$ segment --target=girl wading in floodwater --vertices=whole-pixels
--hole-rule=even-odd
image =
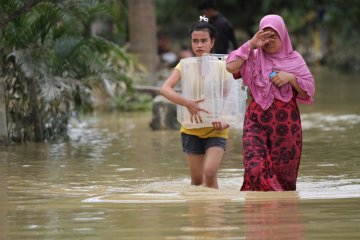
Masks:
[[[224,153],[228,136],[228,129],[229,125],[217,121],[212,123],[213,127],[208,127],[189,129],[182,126],[180,130],[181,134],[183,150],[185,152],[190,172],[192,185],[203,185],[213,188],[218,188],[217,176],[219,167]],[[183,69],[181,61],[175,68],[170,76],[164,83],[160,91],[162,95],[174,103],[186,107],[191,116],[191,121],[195,123],[201,123],[202,119],[199,113],[202,112],[210,113],[198,105],[205,99],[195,100],[187,99],[176,92],[173,88],[181,79]],[[209,23],[205,17],[200,17],[200,22],[195,23],[190,30],[192,49],[196,57],[200,57],[204,54],[209,54],[214,44],[214,37],[215,35],[213,26]]]

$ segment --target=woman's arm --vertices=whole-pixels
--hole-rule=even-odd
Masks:
[[[308,96],[306,91],[303,90],[299,85],[294,74],[285,72],[283,71],[274,71],[278,73],[277,74],[275,77],[271,78],[272,83],[278,87],[282,87],[284,85],[288,83],[290,83],[295,90],[303,97],[307,97]]]
[[[228,61],[226,65],[226,67],[227,71],[234,74],[239,72],[240,67],[242,66],[247,59],[249,55],[252,50],[258,47],[261,47],[267,43],[272,40],[271,37],[271,32],[266,32],[262,30],[259,30],[253,37],[253,38],[229,54]]]
[[[238,58],[237,60],[227,63],[226,66],[227,71],[233,74],[238,73],[241,66],[244,64],[245,60],[241,58]]]
[[[299,85],[297,81],[295,76],[293,74],[293,78],[290,79],[290,83],[293,87],[299,94],[300,95],[303,97],[306,97],[304,98],[308,97],[308,96],[307,92],[302,89]]]

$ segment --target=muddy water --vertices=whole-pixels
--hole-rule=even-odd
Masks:
[[[348,76],[322,69],[313,69],[317,82],[316,105],[301,107],[304,132],[304,146],[297,191],[282,193],[249,193],[239,192],[243,174],[241,150],[241,129],[232,129],[226,154],[219,173],[219,190],[190,186],[188,170],[181,151],[179,134],[175,131],[151,131],[148,125],[151,119],[151,113],[115,114],[100,114],[72,121],[70,131],[71,141],[64,143],[38,144],[29,143],[25,145],[0,147],[0,239],[192,239],[360,239],[358,228],[360,223],[360,93],[360,80],[358,76]]]

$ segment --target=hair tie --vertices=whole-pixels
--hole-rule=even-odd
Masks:
[[[205,16],[200,16],[199,18],[199,22],[206,21],[204,22],[208,22],[209,21],[207,17],[204,15]]]

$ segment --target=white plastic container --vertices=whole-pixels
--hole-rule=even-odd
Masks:
[[[200,112],[203,123],[191,123],[191,117],[186,107],[179,105],[177,107],[177,120],[182,126],[189,129],[196,128],[208,127],[212,126],[211,122],[217,120],[228,123],[232,126],[237,127],[242,126],[245,112],[247,94],[246,89],[243,85],[242,79],[235,80],[232,74],[226,70],[226,59],[227,55],[211,54],[207,54],[201,57],[192,57],[181,60],[182,67],[181,74],[181,85],[182,95],[187,98],[194,100],[205,99],[199,105],[211,113]]]

